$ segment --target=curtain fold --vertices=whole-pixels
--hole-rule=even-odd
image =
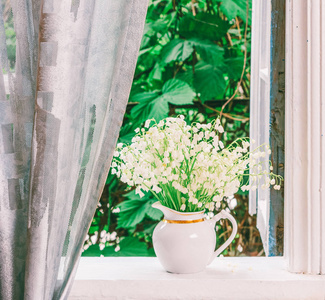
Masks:
[[[0,299],[67,299],[83,244],[105,182],[128,99],[142,34],[148,2],[147,0],[63,0],[11,0],[14,28],[16,35],[16,63],[14,69],[8,60],[8,43],[4,35],[6,28],[2,19],[0,23],[0,49],[2,73],[0,79],[0,239],[5,242],[0,243]],[[5,79],[9,82],[10,97],[5,94]],[[7,4],[2,1],[1,10],[2,15]]]

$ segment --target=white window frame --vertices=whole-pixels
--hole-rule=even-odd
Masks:
[[[252,7],[252,38],[251,57],[253,57],[251,64],[251,92],[250,109],[251,115],[256,116],[250,119],[250,138],[256,141],[251,150],[258,145],[269,144],[270,136],[269,127],[270,129],[270,80],[271,74],[270,65],[271,55],[270,51],[271,31],[271,0],[253,0]],[[259,230],[266,256],[269,256],[269,239],[270,191],[262,189],[260,184],[255,191],[250,190],[249,195],[249,213],[252,215],[257,214],[257,227]],[[259,159],[264,166],[268,166],[269,156]],[[250,185],[253,186],[257,184],[250,179]],[[254,174],[258,170],[252,170]]]
[[[286,115],[285,126],[286,130],[285,185],[285,255],[288,265],[288,270],[292,272],[301,272],[311,274],[325,274],[325,198],[323,192],[325,188],[325,149],[324,145],[325,123],[325,96],[323,88],[325,84],[325,24],[323,20],[325,16],[325,6],[322,0],[287,0],[286,7],[286,108]]]
[[[285,246],[285,254],[289,271],[311,274],[325,274],[325,198],[323,194],[325,187],[325,147],[323,139],[325,138],[325,95],[323,91],[325,84],[325,24],[322,20],[325,15],[325,4],[320,0],[286,0],[286,66],[285,137]],[[265,208],[258,199],[257,208],[257,221],[267,253],[269,203]],[[261,76],[261,68],[253,64],[252,75],[252,84],[258,90],[252,94],[252,98],[260,96],[258,86]],[[253,133],[258,140],[260,128],[258,122],[252,118]],[[258,105],[254,105],[252,113],[260,113]],[[255,210],[255,202],[252,196],[251,213]],[[253,46],[258,54],[260,49],[257,43]],[[260,5],[261,1],[255,0],[255,5]]]
[[[164,271],[156,258],[150,257],[122,257],[118,258],[110,257],[101,258],[95,257],[83,257],[80,264],[75,281],[72,287],[69,300],[123,300],[127,299],[138,300],[166,300],[173,299],[196,300],[200,299],[259,300],[267,299],[278,300],[288,299],[292,300],[305,299],[325,299],[325,276],[295,274],[285,271],[284,257],[222,257],[215,259],[206,271],[193,274],[172,274]]]

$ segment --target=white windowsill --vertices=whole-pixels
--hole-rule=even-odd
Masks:
[[[140,257],[100,258],[89,258],[83,257],[80,262],[75,281],[68,300],[104,300],[112,299],[117,300],[121,299],[136,300],[166,300],[170,299],[203,300],[216,299],[221,300],[226,299],[237,300],[290,299],[294,300],[303,299],[325,299],[325,276],[294,274],[285,271],[283,258],[246,257],[230,258],[217,258],[204,272],[184,275],[171,274],[164,271],[156,258]]]

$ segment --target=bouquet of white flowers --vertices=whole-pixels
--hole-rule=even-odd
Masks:
[[[195,123],[191,126],[187,125],[182,115],[176,118],[169,117],[157,123],[153,120],[147,120],[143,129],[136,128],[137,134],[130,145],[118,144],[112,165],[112,173],[120,177],[121,181],[136,187],[136,192],[140,197],[144,195],[143,191],[151,191],[161,204],[172,209],[183,212],[193,212],[200,211],[205,208],[211,211],[219,208],[223,199],[236,193],[240,187],[243,191],[256,188],[261,183],[262,188],[266,189],[273,185],[274,189],[280,189],[282,177],[273,173],[271,162],[264,163],[259,159],[271,153],[268,145],[263,145],[250,152],[249,148],[252,142],[247,138],[239,138],[225,148],[219,136],[225,132],[218,118],[213,123],[205,124]],[[254,172],[249,172],[250,167]],[[251,176],[251,184],[248,183]]]

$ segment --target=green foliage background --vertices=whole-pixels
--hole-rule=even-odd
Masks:
[[[148,12],[128,107],[120,133],[119,142],[130,143],[137,127],[141,126],[149,118],[154,118],[158,121],[168,116],[185,115],[187,122],[210,122],[219,115],[222,105],[236,92],[236,97],[225,107],[222,122],[226,130],[225,143],[236,138],[249,135],[249,96],[251,0],[151,0]],[[84,248],[83,256],[154,256],[152,245],[152,231],[162,217],[161,213],[150,206],[155,200],[149,192],[142,199],[110,173],[91,226]],[[232,245],[224,251],[223,255],[261,255],[263,250],[259,235],[255,225],[255,219],[247,214],[247,194],[241,193],[228,200],[229,204],[225,203],[224,208],[230,207],[238,222],[239,231]],[[231,234],[231,226],[225,221],[217,225],[217,240],[221,243]],[[233,202],[238,202],[234,209]]]

